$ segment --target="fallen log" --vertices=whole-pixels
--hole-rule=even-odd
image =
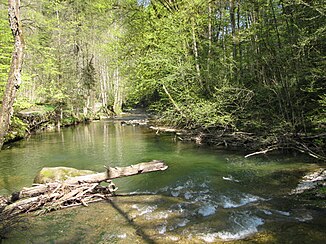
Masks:
[[[159,132],[174,133],[179,133],[186,132],[185,130],[181,129],[172,128],[168,127],[160,127],[150,126],[149,128],[156,131],[156,134],[159,134]]]
[[[108,180],[130,176],[139,174],[152,172],[159,171],[163,171],[167,169],[168,167],[163,161],[157,160],[152,160],[154,161],[141,163],[134,165],[123,167],[107,167],[107,168],[106,172],[94,174],[75,177],[69,178],[64,182],[70,184],[85,183],[94,183],[103,182]]]
[[[60,181],[43,184],[38,184],[28,188],[23,188],[20,192],[12,194],[11,201],[7,202],[3,210],[3,214],[11,215],[43,209],[43,211],[49,211],[65,208],[72,206],[82,205],[87,206],[89,203],[98,201],[113,196],[117,188],[111,180],[112,179],[130,176],[139,174],[165,170],[169,167],[162,161],[155,160],[125,167],[108,167],[106,172],[80,176],[71,177],[61,182]],[[100,182],[107,182],[108,186],[101,186]]]

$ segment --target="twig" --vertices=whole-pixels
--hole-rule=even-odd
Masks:
[[[249,154],[248,154],[244,157],[246,158],[257,155],[264,154],[265,154],[271,151],[279,149],[278,147],[273,147],[271,148],[270,148],[260,151]]]

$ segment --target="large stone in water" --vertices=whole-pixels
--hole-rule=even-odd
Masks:
[[[74,168],[66,167],[43,167],[38,173],[34,179],[34,183],[38,184],[42,184],[51,182],[60,181],[64,181],[70,177],[80,176],[89,174],[93,174],[97,172],[86,170],[79,170]]]

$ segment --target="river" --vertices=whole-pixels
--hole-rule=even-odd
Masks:
[[[221,243],[227,241],[233,243],[325,243],[326,237],[324,231],[326,226],[325,209],[313,207],[310,203],[288,195],[305,173],[319,167],[305,158],[285,156],[260,157],[247,159],[240,153],[218,151],[211,148],[190,143],[178,141],[173,135],[162,134],[158,135],[146,127],[126,125],[116,122],[103,121],[61,129],[60,131],[39,133],[25,140],[12,144],[0,153],[0,194],[5,195],[31,185],[34,177],[42,167],[63,166],[99,171],[103,171],[105,166],[125,166],[155,159],[164,160],[169,167],[168,171],[141,175],[119,179],[114,181],[119,188],[118,193],[133,193],[134,196],[112,198],[112,201],[92,204],[88,207],[80,207],[57,211],[38,217],[28,217],[28,224],[22,229],[13,231],[3,243],[173,243]]]

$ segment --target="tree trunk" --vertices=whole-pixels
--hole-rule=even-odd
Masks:
[[[201,87],[202,89],[203,87],[203,85],[201,77],[201,72],[199,62],[199,54],[197,44],[195,28],[195,22],[194,18],[191,18],[192,28],[193,50],[195,61],[195,66],[196,70],[197,78]]]
[[[182,116],[186,118],[186,117],[183,113],[179,106],[178,105],[172,97],[168,91],[165,85],[164,84],[162,85],[163,89],[167,95],[169,99],[176,109],[180,114]]]
[[[115,113],[116,114],[118,115],[122,113],[122,88],[123,90],[120,78],[121,80],[119,69],[119,67],[117,67],[114,74],[114,100],[113,109]]]
[[[232,34],[233,50],[233,59],[236,60],[237,55],[236,38],[236,34],[235,13],[235,5],[234,0],[231,0],[230,3],[230,14],[231,30]]]
[[[13,106],[16,96],[17,90],[19,89],[21,82],[21,71],[23,59],[24,42],[22,34],[22,27],[20,19],[20,0],[8,0],[9,7],[8,11],[9,19],[10,26],[14,40],[14,49],[12,55],[12,60],[5,92],[3,98],[2,105],[0,111],[0,151],[4,142],[4,138],[7,133],[9,129],[10,121],[13,111]]]
[[[207,62],[207,75],[208,81],[205,82],[206,90],[209,94],[211,93],[210,86],[209,82],[210,82],[212,78],[210,70],[211,57],[212,49],[212,32],[213,34],[212,25],[212,9],[211,2],[209,2],[208,5],[208,45]]]

